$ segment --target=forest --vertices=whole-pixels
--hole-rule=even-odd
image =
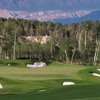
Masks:
[[[19,59],[29,59],[41,61],[46,60],[53,60],[58,61],[65,62],[69,64],[74,64],[72,63],[79,64],[88,65],[92,65],[97,66],[95,65],[100,65],[100,21],[89,21],[91,20],[80,22],[82,23],[75,23],[67,24],[63,25],[59,23],[45,22],[34,21],[30,20],[20,19],[16,19],[8,18],[10,19],[0,18],[0,59],[14,59],[12,60]]]

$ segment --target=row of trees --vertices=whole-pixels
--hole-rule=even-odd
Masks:
[[[0,59],[8,58],[13,59],[23,58],[38,59],[39,61],[42,60],[46,60],[51,59],[56,60],[63,61],[67,63],[88,64],[90,64],[95,65],[100,64],[100,21],[94,21],[96,22],[90,21],[86,21],[79,23],[73,23],[69,25],[63,25],[59,23],[44,22],[32,21],[21,19],[13,19],[9,18],[9,19],[0,18]],[[25,38],[29,36],[32,37],[37,37],[39,42],[33,42],[30,40],[28,40]],[[47,42],[43,44],[41,44],[41,38],[44,36],[48,36],[48,38],[49,38]]]

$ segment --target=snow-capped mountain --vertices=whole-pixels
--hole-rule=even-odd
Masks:
[[[83,16],[88,14],[92,12],[92,10],[86,10],[72,11],[71,12],[58,10],[54,11],[42,11],[30,13],[21,11],[12,11],[4,9],[0,9],[0,17],[7,18],[19,18],[28,19],[35,20],[44,21],[48,21],[57,19],[70,18],[74,18]]]

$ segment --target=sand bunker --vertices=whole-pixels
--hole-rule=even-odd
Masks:
[[[96,73],[92,73],[93,77],[94,76],[100,77],[100,74]],[[96,69],[99,71],[100,71],[100,69]]]
[[[100,77],[100,74],[94,73],[91,74],[94,76]]]
[[[100,69],[96,69],[99,71],[100,71]]]
[[[45,92],[47,90],[40,90],[37,92]]]
[[[63,81],[62,86],[71,85],[75,85],[75,83],[73,82],[64,82]]]
[[[46,65],[46,63],[42,62],[36,62],[33,64],[27,64],[27,67],[30,68],[36,68],[45,67]]]
[[[3,87],[0,83],[0,89],[4,88]]]

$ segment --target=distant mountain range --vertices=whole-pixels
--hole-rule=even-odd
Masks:
[[[85,20],[100,20],[100,4],[100,0],[0,0],[0,17],[9,18],[9,17],[14,18],[21,18],[34,20],[45,21],[49,21],[65,23],[77,22]]]
[[[100,20],[100,10],[97,10],[93,11],[86,15],[80,17],[72,18],[65,18],[61,19],[59,18],[52,21],[54,22],[61,22],[62,24],[71,23],[82,22],[80,21],[90,20],[95,21],[96,20]]]
[[[89,10],[100,9],[100,0],[0,0],[0,8],[5,9],[12,10],[23,11],[32,12],[36,11],[35,12],[39,11],[54,10],[68,10],[66,11],[73,10]]]

